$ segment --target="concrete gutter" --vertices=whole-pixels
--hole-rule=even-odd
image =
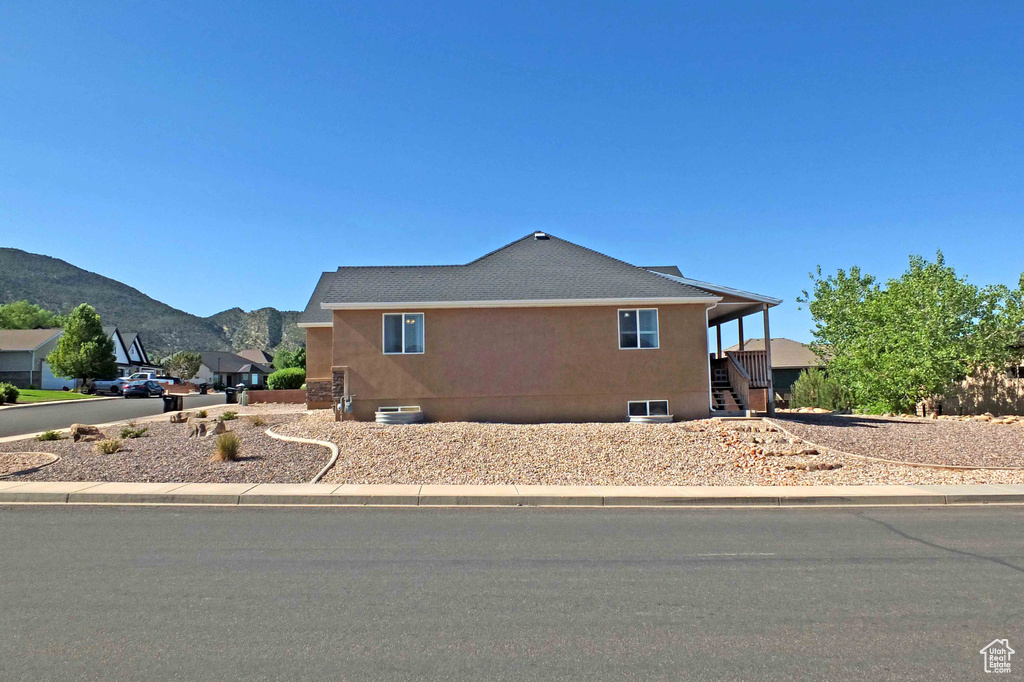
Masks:
[[[857,486],[555,486],[533,485],[381,485],[357,484],[257,484],[49,482],[0,480],[0,503],[126,504],[287,505],[474,507],[785,507],[892,505],[1024,504],[1024,485],[993,484],[975,485]]]

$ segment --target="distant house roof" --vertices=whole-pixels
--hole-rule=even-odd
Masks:
[[[261,349],[247,349],[236,352],[239,356],[247,359],[253,362],[269,365],[273,362],[273,356]]]
[[[465,265],[419,266],[340,267],[336,272],[324,272],[299,322],[302,326],[330,324],[333,309],[401,307],[406,304],[437,307],[451,306],[549,304],[607,301],[609,305],[627,302],[715,302],[721,298],[711,292],[611,257],[544,233],[532,233]]]
[[[680,277],[682,277],[682,273],[678,267],[674,265],[669,266],[644,266],[643,269],[649,270],[661,274],[670,275]]]
[[[778,337],[771,340],[772,369],[790,369],[816,367],[822,364],[820,360],[807,345],[790,339]],[[764,338],[745,340],[745,350],[764,350]],[[725,350],[732,351],[739,351],[738,343]]]
[[[62,328],[46,328],[44,329],[20,330],[0,330],[0,352],[7,351],[18,351],[22,352],[35,350],[62,333]]]
[[[201,353],[202,364],[215,373],[258,373],[269,374],[272,370],[263,364],[254,362],[235,353],[220,351],[205,351]]]

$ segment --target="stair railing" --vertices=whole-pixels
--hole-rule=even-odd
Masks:
[[[745,410],[750,408],[750,399],[749,399],[751,379],[745,368],[736,360],[731,353],[727,353],[727,359],[728,361],[727,366],[731,388],[736,394],[740,402],[740,408]]]

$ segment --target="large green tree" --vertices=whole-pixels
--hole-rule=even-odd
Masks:
[[[70,313],[65,321],[62,334],[55,349],[45,358],[56,376],[86,380],[95,379],[113,379],[117,373],[113,342],[103,330],[100,318],[92,306],[82,303]]]
[[[25,300],[0,305],[0,329],[37,329],[63,326],[63,317]]]
[[[192,379],[199,371],[202,360],[199,352],[180,351],[165,359],[163,363],[166,370],[170,375],[179,377],[184,380]]]
[[[274,368],[279,370],[282,369],[297,367],[305,369],[306,365],[306,351],[304,347],[300,347],[290,351],[286,349],[279,350],[275,353],[273,363]]]
[[[940,395],[954,382],[983,367],[1003,368],[1014,357],[1024,322],[1024,274],[1015,290],[1002,285],[979,287],[958,276],[939,251],[934,262],[912,255],[907,271],[899,279],[890,279],[883,285],[856,267],[824,277],[819,269],[812,276],[813,288],[797,300],[807,305],[815,322],[813,350],[826,360],[827,373],[851,393],[855,404],[880,410],[909,411],[918,401]]]

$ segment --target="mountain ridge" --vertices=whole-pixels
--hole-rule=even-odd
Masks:
[[[117,326],[124,332],[140,332],[153,360],[181,350],[240,350],[254,347],[273,353],[279,348],[293,348],[305,345],[305,334],[296,324],[300,311],[283,311],[267,307],[247,312],[236,306],[207,317],[200,317],[161,302],[122,282],[84,269],[60,259],[9,247],[0,247],[0,304],[23,299],[55,312],[66,313],[81,303],[88,303],[96,308],[104,324]]]

